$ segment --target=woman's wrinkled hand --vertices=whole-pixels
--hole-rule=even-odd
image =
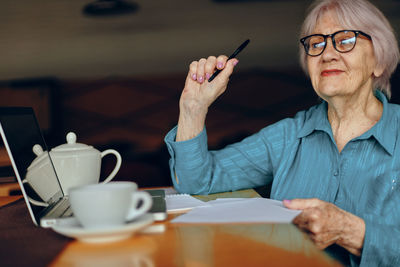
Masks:
[[[360,256],[363,245],[365,233],[365,222],[360,218],[335,206],[334,204],[317,199],[294,199],[292,200],[284,200],[283,202],[286,208],[304,210],[292,222],[305,232],[306,232],[319,249],[323,249],[335,243],[343,247],[355,255]]]
[[[185,86],[180,99],[180,108],[185,112],[206,112],[208,108],[226,89],[229,79],[238,60],[234,59],[227,61],[228,57],[224,55],[218,56],[220,57],[210,56],[207,59],[203,58],[197,61],[193,61],[190,65],[189,71],[186,79]],[[208,80],[217,69],[222,70],[219,74],[213,81],[209,83]]]
[[[220,57],[211,56],[206,59],[204,58],[197,61],[193,61],[190,65],[184,88],[181,95],[179,104],[180,110],[178,125],[178,129],[176,141],[180,141],[187,140],[194,137],[203,129],[207,112],[210,105],[226,90],[230,75],[231,75],[235,66],[239,62],[235,58],[228,61],[228,57],[224,55],[218,56]],[[207,81],[218,68],[221,72],[210,82]]]

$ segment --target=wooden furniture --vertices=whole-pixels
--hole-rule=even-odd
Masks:
[[[306,235],[299,231],[293,224],[205,224],[187,225],[170,223],[170,220],[179,214],[171,214],[165,222],[153,224],[146,232],[139,233],[126,240],[114,243],[94,244],[87,244],[72,240],[54,259],[49,266],[111,266],[115,267],[124,266],[183,266],[194,267],[217,266],[283,266],[287,267],[294,266],[341,266],[340,264],[316,248]],[[259,195],[253,190],[238,191],[239,192],[217,194],[198,197],[204,200],[214,199],[218,197],[255,197]],[[0,200],[0,207],[21,198],[21,196],[2,196]]]
[[[32,107],[34,110],[42,131],[47,132],[51,131],[54,123],[54,118],[52,113],[57,100],[55,97],[57,82],[55,79],[49,78],[39,78],[35,79],[25,79],[13,80],[1,83],[0,84],[0,106],[5,107],[9,106],[14,107]]]
[[[15,181],[15,177],[0,177],[1,182],[0,185],[0,196],[8,196],[13,192],[20,191],[20,189],[19,184]],[[7,153],[6,149],[2,146],[4,142],[0,141],[0,168],[5,167],[11,167],[11,162]]]
[[[8,204],[21,198],[23,196],[0,196],[0,207]]]
[[[191,267],[212,266],[280,266],[341,266],[338,262],[334,261],[325,254],[317,249],[307,236],[301,232],[293,224],[209,224],[187,225],[170,223],[171,219],[178,215],[169,215],[167,222],[153,224],[154,233],[139,233],[124,241],[105,244],[87,244],[72,240],[62,252],[56,257],[50,266],[170,266],[187,266]],[[258,194],[253,190],[246,190],[237,192],[198,197],[204,200],[214,199],[218,197],[254,197]]]
[[[4,142],[0,141],[0,167],[9,166],[11,166],[11,162],[9,158],[8,154],[4,146],[3,147],[3,143]]]
[[[15,182],[16,183],[8,183],[0,184],[0,197],[4,196],[8,196],[13,192],[20,192],[20,188],[19,184]],[[22,195],[18,196],[21,197],[21,196]]]

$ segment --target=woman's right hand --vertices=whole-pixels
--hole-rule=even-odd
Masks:
[[[237,58],[227,61],[228,57],[224,55],[218,56],[220,57],[211,56],[206,59],[205,58],[192,62],[186,79],[185,86],[181,95],[179,104],[180,108],[180,111],[176,141],[182,141],[190,139],[194,137],[201,132],[204,126],[206,114],[210,105],[226,90],[230,75],[232,74],[234,67],[238,62]],[[210,77],[217,69],[223,70],[211,82],[207,82]]]

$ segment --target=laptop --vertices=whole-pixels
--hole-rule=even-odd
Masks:
[[[7,151],[17,180],[19,184],[30,214],[35,225],[45,227],[50,227],[56,223],[59,218],[72,216],[72,213],[69,208],[69,203],[61,188],[53,165],[48,152],[48,149],[35,116],[33,109],[29,107],[0,107],[0,133]],[[37,156],[33,151],[34,145],[39,145],[43,150],[43,161],[49,161],[51,166],[47,170],[47,182],[42,184],[42,188],[46,184],[51,184],[48,189],[47,198],[45,202],[39,195],[40,188],[33,188],[29,183],[23,182],[26,177],[28,168]]]
[[[29,107],[0,107],[0,133],[7,151],[16,177],[31,217],[36,226],[46,227],[50,227],[56,224],[58,220],[72,216],[72,212],[69,205],[68,196],[63,192],[50,156],[48,152],[49,150],[44,139],[35,115],[33,109]],[[47,161],[50,163],[46,170],[46,178],[40,177],[35,179],[44,179],[43,182],[35,183],[30,184],[27,180],[28,169],[31,165],[37,156],[33,151],[34,146],[40,146],[43,151],[40,162]],[[167,216],[165,202],[165,198],[160,196],[161,192],[153,197],[153,206],[150,212],[154,215],[154,220],[165,220]],[[43,196],[43,189],[45,190],[46,196]]]

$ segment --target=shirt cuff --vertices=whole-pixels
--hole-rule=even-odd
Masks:
[[[364,215],[365,227],[365,234],[363,247],[361,257],[361,259],[353,255],[350,256],[352,266],[358,266],[358,261],[360,260],[359,266],[399,266],[400,262],[399,252],[400,248],[398,241],[399,239],[399,231],[396,225],[389,225],[384,223],[380,223],[377,217],[379,215]]]
[[[170,130],[164,139],[168,149],[169,153],[175,164],[174,164],[176,169],[181,169],[188,170],[197,168],[203,164],[206,159],[208,150],[206,129],[204,128],[198,135],[191,139],[177,142],[176,139],[177,129],[176,125],[172,130]]]
[[[374,233],[372,221],[367,216],[364,218],[365,226],[365,233],[363,246],[361,256],[361,258],[356,256],[352,254],[350,254],[350,258],[351,266],[359,266],[362,264],[360,263],[366,264],[373,259],[369,259],[371,255],[371,253],[375,253],[373,251],[373,246],[378,245],[374,242],[378,242],[377,238]]]

